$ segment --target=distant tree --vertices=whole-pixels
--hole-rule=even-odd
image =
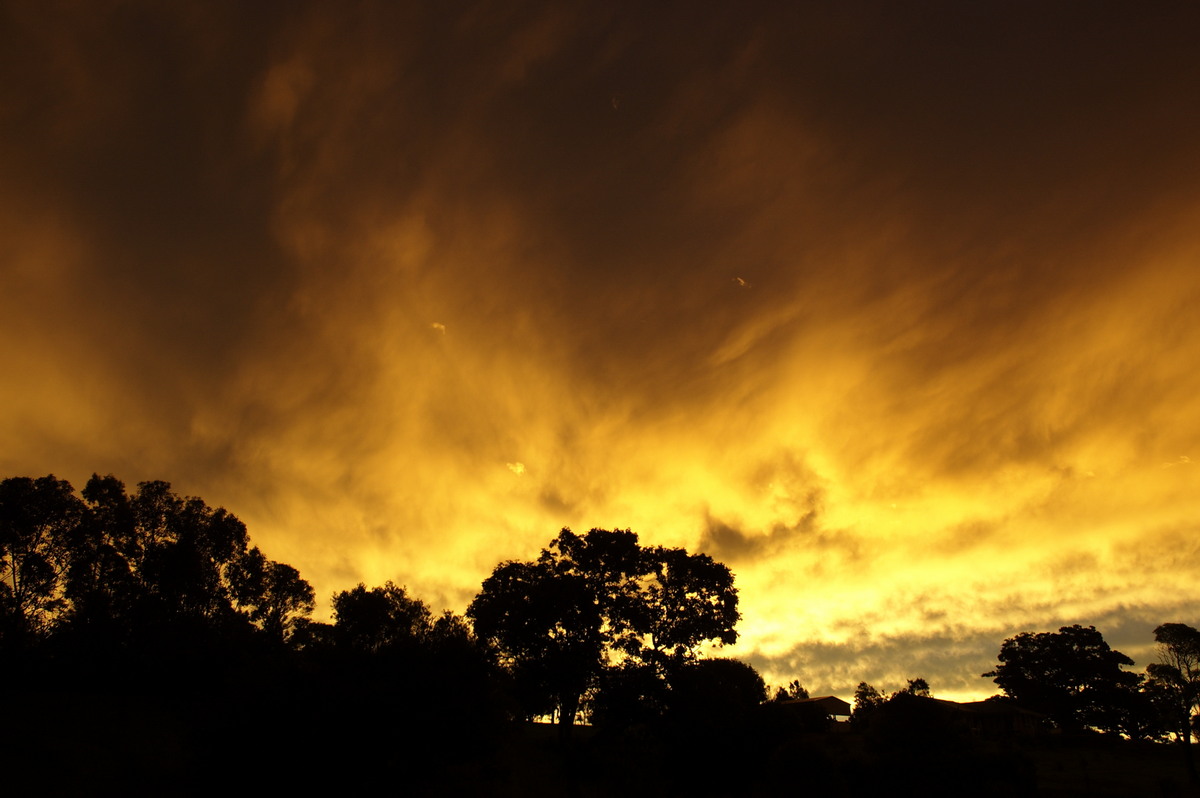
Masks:
[[[1184,748],[1189,773],[1196,779],[1196,770],[1190,745],[1197,721],[1197,711],[1200,707],[1200,631],[1182,623],[1167,623],[1157,627],[1154,631],[1159,661],[1147,667],[1148,681],[1147,690],[1158,699],[1158,705],[1163,708],[1170,729]]]
[[[311,655],[315,654],[328,656],[335,646],[333,624],[319,621],[314,621],[310,618],[301,617],[294,620],[291,634],[288,640],[289,646],[304,655]]]
[[[447,645],[452,646],[467,643],[475,646],[475,636],[469,624],[465,618],[447,610],[434,620],[429,630],[428,636],[433,644],[437,646]]]
[[[1150,681],[1169,700],[1172,719],[1172,730],[1186,745],[1192,736],[1192,718],[1200,707],[1200,631],[1181,623],[1160,624],[1154,631],[1159,661],[1148,666],[1147,671]]]
[[[771,700],[777,702],[792,700],[808,699],[810,696],[808,690],[802,686],[799,680],[793,680],[787,685],[776,688]]]
[[[907,680],[907,686],[901,689],[897,694],[906,694],[919,697],[932,697],[928,683],[924,678],[918,677],[919,678]]]
[[[983,674],[984,678],[992,678],[1006,694],[1025,707],[1046,714],[1055,725],[1067,731],[1079,731],[1089,727],[1112,732],[1120,731],[1120,721],[1111,708],[1123,702],[1125,693],[1137,689],[1140,679],[1138,674],[1122,670],[1122,666],[1133,665],[1133,661],[1123,653],[1111,649],[1095,627],[1074,626],[1063,627],[1056,633],[1022,633],[1003,642],[998,658],[1000,663],[993,671]]]
[[[886,695],[868,683],[860,682],[854,693],[854,705],[850,719],[852,724],[859,730],[864,729],[878,710],[888,704],[895,703],[897,699],[902,697],[901,704],[908,698],[931,698],[931,693],[928,683],[923,677],[907,680],[905,687]]]
[[[479,636],[497,647],[512,670],[530,712],[539,713],[552,706],[565,726],[573,723],[584,695],[596,685],[605,668],[628,659],[651,667],[662,677],[692,659],[696,648],[705,641],[727,644],[736,641],[737,595],[730,570],[703,554],[691,555],[681,549],[640,547],[636,534],[628,530],[591,530],[581,537],[564,528],[534,562],[505,562],[496,568],[466,612]]]
[[[856,687],[853,698],[854,703],[850,720],[853,726],[859,729],[863,728],[872,714],[888,700],[873,686],[865,682],[860,682]]]
[[[335,594],[332,601],[334,618],[333,636],[339,645],[366,653],[376,653],[401,646],[410,647],[423,642],[434,626],[429,608],[419,599],[410,597],[404,588],[389,581],[384,586],[368,589],[361,583],[352,589]]]

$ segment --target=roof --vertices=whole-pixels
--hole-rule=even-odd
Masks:
[[[1043,714],[1026,709],[1006,700],[990,700],[971,702],[958,702],[942,699],[933,699],[940,704],[957,710],[974,714],[999,715],[1023,715],[1040,718],[1045,717]]]
[[[830,715],[839,716],[849,716],[851,712],[851,704],[835,696],[822,696],[803,699],[789,699],[780,703],[784,705],[815,705]]]

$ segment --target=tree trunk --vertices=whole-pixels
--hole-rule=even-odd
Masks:
[[[575,719],[577,714],[579,701],[577,697],[561,697],[560,701],[558,724],[561,726],[569,727],[574,725]]]
[[[1185,726],[1184,732],[1180,736],[1180,740],[1184,755],[1185,763],[1190,781],[1194,783],[1200,781],[1200,775],[1198,775],[1194,759],[1191,742],[1191,729]]]
[[[567,698],[565,699],[560,699],[559,711],[557,725],[557,736],[560,742],[565,743],[572,738],[573,728],[578,706],[578,699]]]

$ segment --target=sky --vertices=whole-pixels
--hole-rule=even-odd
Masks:
[[[644,543],[706,552],[735,571],[743,617],[738,645],[716,653],[749,660],[774,685],[799,678],[813,693],[849,696],[864,679],[887,692],[920,675],[940,697],[983,698],[1002,640],[1017,633],[1093,624],[1141,670],[1154,658],[1152,629],[1162,622],[1200,623],[1200,58],[1200,7],[1190,2],[647,3],[417,2],[39,2],[0,2],[0,468],[3,477],[54,474],[81,488],[94,471],[135,484],[158,478],[236,514],[269,557],[295,565],[316,589],[322,618],[335,591],[394,580],[438,610],[462,611],[498,562],[532,558],[563,528],[632,528]]]

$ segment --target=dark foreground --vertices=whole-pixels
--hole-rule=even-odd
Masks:
[[[683,726],[636,726],[616,733],[578,726],[566,740],[554,726],[462,723],[447,717],[412,722],[400,705],[298,696],[255,704],[245,694],[235,699],[27,693],[10,684],[0,728],[5,795],[208,795],[218,793],[305,794],[335,788],[340,794],[407,795],[587,796],[629,795],[746,796],[1096,796],[1164,798],[1199,796],[1176,747],[1097,737],[983,740],[949,730],[918,730],[902,735],[853,732],[839,724],[824,733],[785,727],[766,719],[724,728],[699,721]]]

